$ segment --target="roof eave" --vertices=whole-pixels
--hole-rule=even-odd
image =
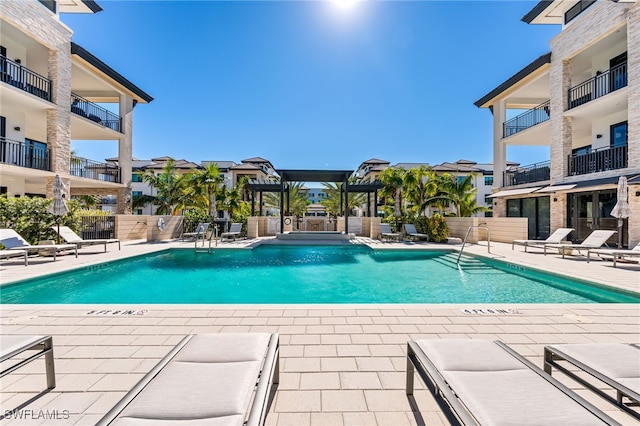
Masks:
[[[541,15],[553,2],[553,0],[542,0],[534,6],[528,13],[521,18],[521,22],[522,21],[528,24],[532,23],[534,19]]]

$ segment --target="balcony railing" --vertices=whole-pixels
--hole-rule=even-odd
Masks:
[[[51,82],[46,78],[30,70],[19,63],[13,61],[4,56],[0,55],[0,80],[5,83],[9,84],[19,89],[51,102]]]
[[[550,119],[550,101],[547,101],[542,104],[519,115],[503,123],[503,138],[507,137],[546,121]]]
[[[85,99],[77,94],[71,93],[71,112],[86,118],[99,124],[116,131],[121,132],[121,118],[117,115],[100,106]]]
[[[546,161],[506,171],[503,174],[503,186],[510,186],[536,182],[545,181],[550,179],[550,161]]]
[[[70,167],[70,175],[75,176],[82,177],[101,181],[117,183],[121,183],[121,168],[107,163],[101,163],[79,157],[72,157]]]
[[[576,86],[569,89],[568,94],[568,108],[571,109],[584,104],[627,86],[627,63],[625,62],[590,79]]]
[[[15,141],[4,137],[0,137],[0,163],[14,165],[34,169],[51,171],[50,154],[50,149],[45,148],[38,146],[30,141]]]
[[[568,157],[568,165],[569,175],[578,175],[594,173],[604,171],[626,168],[628,160],[628,148],[626,144],[624,146],[601,148],[585,154],[573,154]]]

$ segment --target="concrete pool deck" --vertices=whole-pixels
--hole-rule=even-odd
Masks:
[[[502,340],[541,367],[544,344],[591,342],[640,342],[640,304],[544,304],[386,305],[1,305],[0,320],[2,334],[48,334],[53,335],[57,385],[54,390],[39,397],[23,407],[21,420],[9,416],[2,422],[8,424],[93,424],[105,413],[186,334],[228,332],[279,332],[281,347],[280,382],[267,418],[268,425],[357,425],[450,424],[436,402],[421,384],[415,394],[416,408],[404,393],[406,341],[422,338],[478,338]],[[498,258],[514,264],[572,276],[636,292],[640,292],[640,265],[619,263],[614,269],[612,263],[598,260],[587,263],[584,257],[543,256],[541,250],[524,253],[521,246],[512,251],[510,244],[491,243],[491,252]],[[173,247],[194,247],[191,241],[154,244],[128,242],[119,251],[112,248],[105,254],[95,247],[82,248],[78,259],[72,256],[59,257],[55,263],[49,258],[31,258],[27,268],[17,260],[0,262],[0,272],[3,283]],[[46,387],[43,361],[38,360],[0,380],[2,414],[24,404]],[[623,424],[637,424],[637,420],[561,374],[554,375]],[[395,243],[357,238],[356,243],[367,243],[375,248],[457,248],[424,243]],[[220,245],[218,249],[247,247],[256,240],[241,240]],[[487,255],[486,241],[465,248],[465,252]],[[37,417],[44,413],[57,413],[58,421]],[[133,310],[140,315],[113,312]],[[507,313],[489,312],[502,307]]]

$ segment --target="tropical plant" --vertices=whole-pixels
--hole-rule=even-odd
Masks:
[[[237,184],[233,188],[229,189],[223,186],[220,191],[220,195],[222,202],[222,206],[224,210],[227,210],[229,217],[233,219],[237,211],[246,205],[248,209],[248,203],[242,200],[245,186],[249,179],[247,176],[243,176]]]
[[[426,223],[427,227],[426,231],[429,237],[429,241],[438,242],[446,242],[449,234],[448,226],[446,220],[442,215],[438,214],[434,214],[434,215],[426,219]],[[416,226],[419,232],[425,232],[421,230]]]
[[[403,214],[402,209],[403,194],[404,174],[406,173],[404,169],[389,167],[380,174],[379,178],[383,186],[381,187],[380,195],[393,201],[393,214],[396,224],[396,229],[398,229],[400,225],[399,223]],[[389,208],[384,208],[382,209],[388,212]]]
[[[477,213],[489,211],[488,207],[482,206],[478,206],[475,198],[478,189],[473,187],[473,183],[476,175],[474,173],[470,173],[460,179],[455,176],[447,174],[443,175],[441,184],[438,191],[442,194],[435,198],[448,201],[455,210],[455,215],[459,217],[469,217]]]
[[[156,190],[156,195],[143,195],[131,201],[133,206],[138,207],[140,203],[146,204],[146,202],[150,202],[158,207],[156,213],[160,215],[166,214],[175,215],[186,205],[190,205],[188,192],[185,189],[187,181],[185,177],[177,175],[175,169],[173,160],[169,159],[162,171],[156,175],[152,170],[147,170],[142,176],[143,181]]]
[[[299,217],[302,217],[306,211],[306,207],[310,203],[307,197],[306,193],[303,189],[303,182],[289,182],[289,195],[288,197],[290,205],[288,207],[289,214],[295,215]],[[265,193],[263,200],[266,206],[271,208],[280,209],[280,201],[281,193]],[[285,209],[287,207],[285,201]],[[287,199],[285,194],[285,200]]]
[[[409,169],[403,176],[403,185],[405,197],[412,217],[425,217],[427,212],[427,208],[435,203],[434,198],[438,194],[440,178],[430,167],[420,166],[421,167]]]
[[[326,196],[320,203],[322,204],[329,215],[335,217],[343,215],[344,211],[343,196],[341,189],[341,185],[337,183],[322,182]],[[347,208],[349,211],[366,203],[366,196],[364,193],[354,192],[349,192],[347,199]],[[359,180],[355,175],[348,178],[348,184],[354,184],[359,182]]]
[[[218,204],[218,200],[223,194],[224,189],[220,188],[220,184],[224,182],[216,163],[210,163],[204,168],[193,172],[186,175],[184,179],[190,183],[185,187],[185,191],[193,205],[206,207],[211,217],[217,217]]]

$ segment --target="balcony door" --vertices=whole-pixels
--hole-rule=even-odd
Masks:
[[[567,196],[568,210],[568,221],[567,225],[576,230],[572,234],[577,242],[582,242],[590,234],[596,230],[617,230],[617,219],[610,215],[611,211],[616,204],[617,198],[615,190],[605,190],[601,191],[596,191],[568,194]],[[623,228],[623,244],[626,245],[628,240],[627,235],[628,221],[625,218]],[[606,242],[611,246],[615,246],[618,239],[616,234]]]
[[[615,124],[610,127],[610,139],[611,143],[610,144],[612,148],[615,147],[626,146],[628,142],[628,125],[627,121]]]
[[[627,86],[627,67],[623,65],[627,63],[627,52],[626,52],[610,60],[610,82],[611,92]]]

